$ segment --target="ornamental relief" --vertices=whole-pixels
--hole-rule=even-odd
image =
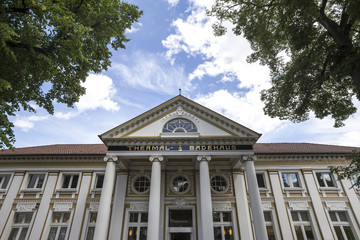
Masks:
[[[28,202],[24,203],[17,203],[17,207],[16,208],[18,212],[29,212],[33,211],[36,207],[37,203],[33,202]]]
[[[191,114],[183,110],[181,106],[179,106],[176,111],[173,112],[163,117],[160,121],[163,123],[164,123],[171,119],[172,118],[180,117],[184,117],[189,119],[193,121],[193,122],[200,123],[200,120],[198,118]]]
[[[297,201],[299,202],[295,201],[297,202],[290,202],[288,203],[290,208],[292,208],[292,210],[307,210],[308,208],[308,202],[304,201]]]
[[[213,211],[226,211],[230,210],[231,206],[231,204],[228,200],[227,202],[213,202],[212,205]]]
[[[328,201],[327,200],[326,205],[330,210],[346,210],[346,203],[342,201],[336,201],[338,202],[332,201]]]
[[[73,204],[70,202],[55,202],[53,206],[54,211],[70,211],[72,207]]]

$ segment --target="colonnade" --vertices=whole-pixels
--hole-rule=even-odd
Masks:
[[[107,162],[103,187],[100,200],[95,230],[94,239],[107,239],[108,228],[109,229],[112,194],[115,182],[116,163],[119,159],[115,156],[108,155],[103,159]],[[161,197],[161,163],[164,158],[160,155],[153,155],[148,158],[152,164],[150,187],[149,207],[148,218],[148,227],[147,240],[158,240],[160,236],[159,225],[160,227]],[[256,176],[254,162],[255,156],[251,155],[241,156],[241,161],[245,164],[245,168],[249,194],[251,211],[252,215],[255,237],[256,239],[267,240],[267,235],[266,228]],[[200,207],[202,231],[204,240],[214,240],[213,229],[212,206],[211,194],[210,187],[209,162],[212,156],[202,155],[196,157],[199,162],[200,184]]]

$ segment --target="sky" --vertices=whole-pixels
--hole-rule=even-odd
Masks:
[[[15,125],[14,130],[16,138],[15,147],[23,147],[54,144],[100,143],[99,135],[178,95],[180,87],[182,95],[231,119],[263,135],[258,142],[268,143],[275,142],[303,142],[350,146],[360,146],[360,113],[356,113],[347,120],[343,128],[333,128],[334,120],[330,118],[319,120],[312,117],[307,122],[295,123],[266,116],[263,112],[264,105],[260,99],[260,91],[269,88],[271,84],[268,68],[257,63],[250,64],[246,62],[246,57],[252,52],[247,41],[241,37],[232,34],[230,24],[224,23],[230,28],[224,36],[214,37],[211,25],[217,20],[206,15],[206,11],[214,2],[210,0],[192,0],[188,1],[170,0],[134,0],[130,1],[145,12],[140,21],[127,30],[127,36],[132,40],[126,44],[126,50],[113,51],[112,66],[100,74],[90,74],[83,85],[88,91],[72,109],[62,104],[55,103],[55,114],[50,116],[45,110],[36,107],[37,113],[20,112],[11,119]],[[356,102],[358,109],[360,109],[360,103]]]

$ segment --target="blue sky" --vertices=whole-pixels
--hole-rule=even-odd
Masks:
[[[152,0],[146,1],[136,0],[131,2],[139,6],[144,11],[144,15],[127,34],[131,41],[126,44],[126,50],[113,51],[112,66],[107,71],[100,74],[90,74],[84,85],[88,91],[72,109],[60,104],[55,104],[55,115],[50,115],[39,107],[36,113],[19,112],[14,119],[16,140],[15,147],[55,144],[100,143],[98,135],[162,103],[177,95],[180,87],[183,95],[253,130],[263,134],[258,142],[304,142],[356,146],[360,146],[360,116],[358,112],[345,122],[346,126],[338,129],[333,128],[334,121],[329,118],[321,120],[313,118],[303,123],[294,123],[271,118],[263,114],[259,91],[270,87],[269,69],[258,64],[247,64],[246,57],[252,52],[247,41],[238,36],[234,36],[230,31],[223,37],[213,37],[211,26],[216,19],[207,17],[205,11],[212,5],[213,1],[197,0],[186,1],[170,0]],[[360,102],[356,102],[359,109]]]

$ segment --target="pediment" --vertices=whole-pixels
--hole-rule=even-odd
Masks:
[[[262,135],[241,125],[191,100],[180,95],[179,95],[166,102],[108,131],[99,136],[103,140],[112,140],[124,138],[202,138],[206,137],[219,138],[249,138],[256,139],[255,141]],[[173,119],[184,119],[190,121],[196,126],[197,130],[196,132],[163,132],[164,125]]]

